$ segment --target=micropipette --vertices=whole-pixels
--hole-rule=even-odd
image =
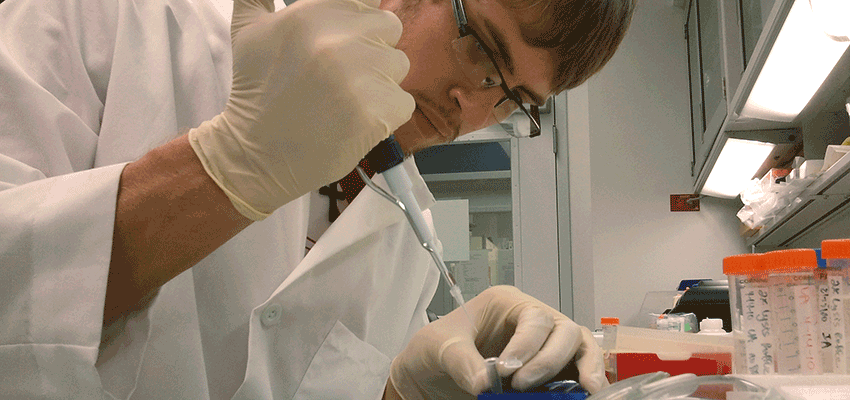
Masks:
[[[412,183],[402,164],[404,160],[404,154],[393,134],[372,149],[366,156],[370,168],[378,173],[382,173],[393,195],[391,195],[373,183],[363,170],[358,165],[357,170],[365,184],[382,196],[398,206],[403,211],[409,222],[422,247],[428,251],[449,289],[450,294],[464,311],[473,329],[477,329],[466,309],[461,290],[447,268],[441,256],[436,250],[436,239],[424,219],[421,209],[412,192]]]

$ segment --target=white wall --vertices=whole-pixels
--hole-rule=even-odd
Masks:
[[[618,52],[607,66],[587,83],[567,94],[567,131],[569,150],[570,207],[574,319],[582,325],[599,328],[599,317],[619,317],[624,324],[635,319],[647,291],[674,290],[682,279],[707,278],[722,279],[722,257],[749,251],[738,233],[738,221],[734,213],[742,206],[737,200],[701,199],[701,212],[675,213],[669,211],[669,194],[693,192],[690,169],[691,155],[687,59],[683,30],[685,10],[670,6],[669,0],[644,0],[639,2],[630,30]]]

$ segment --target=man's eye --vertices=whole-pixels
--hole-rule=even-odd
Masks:
[[[491,77],[485,77],[483,81],[481,82],[481,86],[485,88],[489,88],[497,86],[499,86],[499,84],[495,78]]]

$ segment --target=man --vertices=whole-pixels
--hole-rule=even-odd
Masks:
[[[235,1],[232,31],[205,1],[14,1],[0,7],[0,186],[0,264],[3,274],[0,309],[0,397],[232,398],[374,398],[382,396],[440,396],[460,390],[473,393],[485,389],[478,352],[517,356],[527,364],[511,378],[522,388],[550,378],[576,353],[584,384],[598,387],[598,359],[587,333],[555,311],[512,289],[497,288],[469,302],[476,326],[463,329],[457,313],[425,328],[424,310],[436,288],[437,275],[401,216],[369,191],[362,192],[305,257],[303,246],[310,214],[317,212],[306,193],[343,176],[375,143],[393,131],[408,153],[496,122],[493,111],[508,94],[535,103],[581,82],[604,65],[621,39],[630,14],[630,3],[607,5],[587,14],[563,6],[571,1],[524,4],[482,0],[464,2],[470,26],[502,70],[505,86],[492,73],[472,84],[452,45],[459,33],[451,2],[384,1],[380,6],[349,0],[304,0],[276,14],[262,1]],[[420,203],[432,201],[411,162],[407,162]],[[557,29],[575,14],[578,27]]]

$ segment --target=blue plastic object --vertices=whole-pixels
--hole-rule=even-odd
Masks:
[[[521,392],[509,391],[505,393],[483,393],[478,396],[479,400],[484,399],[503,400],[501,399],[514,400],[585,400],[590,395],[575,381],[569,380],[551,382],[533,389],[527,392]]]
[[[702,281],[711,280],[709,279],[695,279],[693,280],[684,280],[680,281],[679,287],[676,289],[679,291],[683,291],[688,289],[694,287],[698,286]]]
[[[827,264],[826,260],[821,257],[821,250],[820,248],[816,248],[815,250],[814,248],[817,258],[817,262],[818,268],[823,269],[827,268]]]
[[[500,394],[486,393],[478,395],[479,400],[485,399],[500,400],[514,400],[512,399],[521,400],[582,400],[586,399],[588,395],[583,393],[568,393],[547,392],[543,393],[506,393]]]

